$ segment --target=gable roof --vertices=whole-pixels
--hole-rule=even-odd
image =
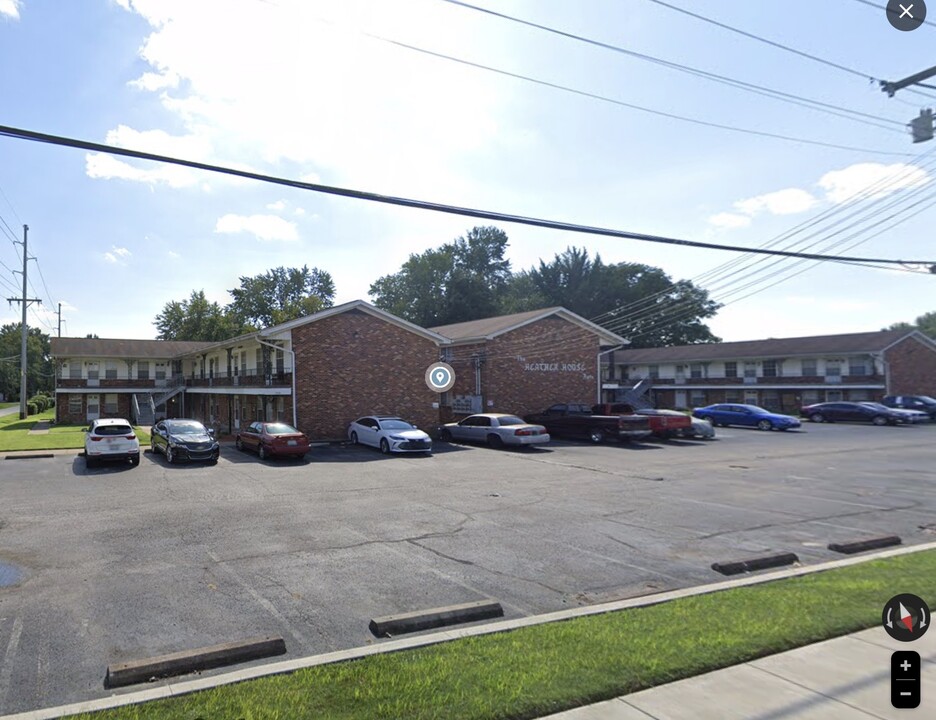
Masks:
[[[793,356],[878,353],[909,336],[917,337],[936,350],[936,344],[918,331],[904,329],[859,333],[788,338],[773,338],[749,341],[701,344],[641,349],[623,350],[615,352],[615,361],[632,364],[647,363],[730,360],[764,357],[780,358]]]
[[[356,300],[329,308],[316,313],[261,330],[258,335],[265,337],[323,319],[354,310],[358,310],[434,341],[439,344],[449,344],[449,339],[444,336],[403,319],[362,300]]]
[[[624,338],[560,306],[547,308],[435,327],[432,330],[451,339],[454,343],[480,342],[486,340],[492,340],[498,336],[546,318],[556,316],[578,325],[598,336],[604,345],[619,345],[629,343]]]
[[[197,351],[215,344],[210,342],[124,339],[86,338],[51,337],[50,341],[52,357],[100,357],[123,358],[169,358]]]

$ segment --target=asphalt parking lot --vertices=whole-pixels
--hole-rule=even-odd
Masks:
[[[306,460],[265,462],[226,447],[217,466],[167,466],[163,457],[146,453],[138,467],[105,467],[88,471],[81,456],[0,461],[0,564],[6,564],[8,586],[0,588],[0,714],[105,696],[102,680],[108,664],[260,635],[283,635],[290,658],[378,642],[366,628],[371,617],[489,598],[499,600],[510,618],[717,581],[710,564],[775,551],[796,552],[804,564],[839,558],[826,544],[897,533],[907,545],[932,540],[936,531],[936,473],[932,467],[936,426],[888,427],[807,424],[798,433],[720,428],[717,440],[595,446],[564,442],[526,452],[437,444],[436,455],[388,457],[360,447],[315,448]],[[11,566],[23,575],[15,582]]]

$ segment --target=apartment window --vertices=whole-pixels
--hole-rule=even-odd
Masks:
[[[214,377],[216,365],[216,358],[212,357],[209,361],[209,378],[213,379]]]
[[[825,375],[828,377],[837,377],[841,376],[841,365],[840,361],[836,360],[826,361],[826,368]]]
[[[699,379],[703,378],[703,367],[701,363],[693,363],[689,365],[690,377],[693,379]]]
[[[648,377],[655,380],[660,378],[659,371],[659,365],[648,365]]]
[[[155,380],[162,380],[166,379],[166,363],[157,363],[155,366]]]
[[[840,390],[827,390],[826,393],[826,402],[839,402],[843,400],[843,392]]]
[[[95,380],[99,379],[99,365],[96,361],[88,364],[88,374],[87,376],[89,380]]]
[[[139,361],[137,364],[137,378],[141,380],[149,380],[149,361]]]
[[[741,403],[741,396],[739,391],[735,390],[725,390],[725,403]]]
[[[257,348],[255,352],[256,372],[257,375],[261,375],[264,374],[263,359],[263,353],[262,348]]]
[[[732,361],[725,363],[725,378],[737,378],[738,376],[737,362]]]
[[[281,422],[285,421],[285,399],[281,396],[277,398],[276,408],[277,414],[277,420]]]
[[[240,375],[247,375],[247,355],[246,350],[240,354]]]
[[[802,394],[802,404],[807,405],[814,404],[820,402],[820,390],[805,390]]]
[[[82,396],[78,394],[70,394],[68,402],[68,411],[71,416],[80,416],[82,412]]]
[[[817,361],[814,359],[801,360],[801,376],[817,376],[818,374]],[[818,403],[818,395],[816,401]]]
[[[775,390],[766,390],[762,392],[761,403],[765,409],[776,412],[780,410],[780,401],[779,392]]]
[[[105,366],[105,379],[117,379],[117,365],[116,361],[106,361]]]
[[[763,377],[778,377],[778,364],[776,360],[765,360],[763,363]]]
[[[696,407],[704,406],[706,404],[705,393],[704,391],[696,390],[692,390],[690,393],[690,402],[691,406]]]
[[[118,413],[118,398],[117,394],[104,394],[104,414],[110,416],[116,416]]]
[[[757,375],[756,364],[753,362],[746,362],[744,370],[744,377],[749,378],[755,378]]]
[[[849,375],[864,376],[871,375],[867,358],[851,358],[849,361]]]
[[[284,350],[277,348],[275,357],[276,367],[276,373],[282,375],[285,371],[285,367]]]
[[[871,401],[870,390],[850,390],[849,393],[849,400],[855,402]]]
[[[81,362],[73,361],[68,364],[68,377],[71,379],[81,379],[82,375],[81,366]]]
[[[617,366],[620,381],[621,380],[628,380],[630,376],[629,370],[629,366],[625,365]]]

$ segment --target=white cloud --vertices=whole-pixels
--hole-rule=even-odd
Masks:
[[[246,232],[255,235],[259,240],[266,241],[278,240],[293,241],[298,240],[296,225],[275,215],[258,215],[244,216],[233,214],[228,214],[218,219],[215,230],[218,233],[233,234]]]
[[[170,259],[176,260],[181,258],[181,256],[179,253],[171,250],[167,252],[167,254]]]
[[[130,11],[131,9],[130,4],[130,0],[113,0],[114,3],[125,10]]]
[[[726,212],[722,212],[711,216],[707,219],[709,224],[719,228],[730,229],[745,227],[750,225],[751,221],[750,217],[743,215],[735,214]]]
[[[884,197],[900,190],[921,186],[929,182],[931,178],[925,170],[910,164],[900,163],[885,165],[878,163],[858,163],[838,171],[830,171],[820,178],[818,185],[826,191],[826,199],[833,203],[839,204],[858,199],[872,199]]]
[[[126,264],[124,261],[129,258],[132,254],[127,248],[114,245],[111,250],[103,254],[104,259],[109,263],[116,264]]]
[[[798,188],[789,188],[765,194],[742,200],[734,203],[735,209],[747,215],[752,216],[764,211],[776,215],[784,215],[800,213],[810,209],[817,203],[816,198],[806,191]]]
[[[275,202],[267,204],[265,209],[276,211],[280,211],[284,210],[286,206],[286,202],[284,200],[280,200]]]
[[[154,91],[166,88],[177,88],[180,79],[175,74],[169,73],[163,74],[151,72],[146,72],[140,77],[127,83],[129,86],[148,91]]]
[[[0,15],[9,17],[13,19],[19,19],[19,12],[20,0],[0,0]]]
[[[298,216],[302,216],[306,215],[306,211],[303,207],[298,207],[294,209],[294,214]]]
[[[138,167],[109,155],[98,153],[87,153],[86,158],[86,174],[92,179],[120,179],[147,183],[152,185],[163,183],[174,188],[181,188],[194,186],[198,183],[198,179],[194,172],[178,166],[149,164],[148,168]]]
[[[321,184],[321,177],[317,173],[313,172],[309,172],[299,176],[301,182],[309,183],[314,184]]]

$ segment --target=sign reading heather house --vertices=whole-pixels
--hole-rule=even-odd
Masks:
[[[563,362],[557,363],[544,363],[524,363],[524,370],[534,372],[585,372],[585,363],[580,362],[572,363],[567,363]]]

